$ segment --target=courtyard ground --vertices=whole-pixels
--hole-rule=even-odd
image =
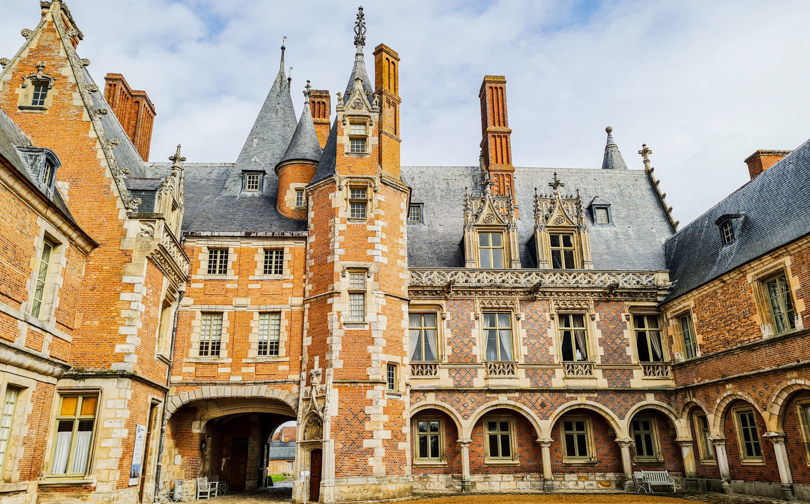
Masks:
[[[475,495],[432,497],[415,497],[414,499],[394,501],[423,504],[566,504],[690,504],[690,502],[699,502],[711,504],[781,504],[785,501],[735,494],[730,495],[709,493],[699,494],[669,494],[663,493],[651,495],[624,493],[606,494],[608,493],[594,494],[557,493],[553,494],[481,494]],[[209,500],[195,500],[190,502],[197,504],[261,504],[290,502],[291,498],[292,482],[278,482],[276,487],[252,492],[235,492]]]

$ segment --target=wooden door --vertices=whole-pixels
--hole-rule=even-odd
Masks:
[[[322,449],[316,449],[311,452],[310,465],[310,478],[309,501],[319,502],[322,466]]]
[[[229,482],[229,487],[235,490],[244,490],[245,486],[248,455],[248,437],[235,437],[232,442],[231,463],[231,468]]]

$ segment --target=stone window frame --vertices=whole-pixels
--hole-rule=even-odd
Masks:
[[[27,299],[21,311],[46,324],[56,324],[56,313],[60,300],[60,294],[64,281],[64,274],[67,264],[67,252],[70,242],[50,224],[39,218],[41,229],[34,241],[35,249],[31,272],[27,281]],[[39,274],[39,264],[46,241],[53,247],[51,253],[39,314],[35,317],[31,313],[33,306]]]
[[[660,443],[660,435],[657,422],[656,417],[652,416],[641,415],[631,419],[628,426],[630,436],[633,441],[634,453],[634,460],[638,463],[655,463],[657,464],[663,462],[664,460]],[[646,421],[650,423],[650,429],[652,438],[653,452],[652,456],[646,455],[642,457],[638,456],[638,450],[635,438],[635,433],[633,423],[636,421]]]
[[[749,283],[752,283],[754,299],[760,317],[762,334],[765,339],[775,336],[782,336],[803,329],[801,314],[797,307],[796,296],[795,292],[800,286],[794,284],[791,280],[793,278],[790,265],[787,260],[782,260],[774,264],[770,265],[749,276]],[[782,332],[777,332],[767,290],[767,282],[779,276],[784,276],[788,287],[788,292],[794,313],[793,328]]]
[[[584,415],[564,415],[558,421],[559,423],[561,448],[563,459],[563,464],[574,465],[597,464],[598,462],[596,455],[594,440],[593,427],[591,417]],[[577,422],[575,421],[585,421],[585,431],[588,453],[587,457],[568,456],[566,445],[566,436],[565,421]]]
[[[358,156],[365,156],[370,154],[370,135],[371,125],[369,119],[362,117],[353,117],[348,120],[347,129],[346,133],[348,138],[346,148],[346,154]],[[354,142],[363,141],[364,150],[354,150]],[[353,131],[355,126],[360,126],[364,126],[364,132],[357,132]]]
[[[179,294],[170,284],[168,279],[164,279],[164,286],[161,298],[158,328],[155,334],[156,343],[155,352],[156,358],[161,358],[167,360],[172,359],[171,350],[171,345],[172,333],[174,329],[174,318],[179,307],[178,304]],[[161,342],[166,343],[165,348],[161,348]],[[165,310],[167,310],[165,322],[163,318]],[[166,339],[162,339],[165,335]]]
[[[49,445],[46,450],[45,463],[45,478],[49,480],[82,479],[87,479],[94,469],[95,445],[98,439],[101,420],[101,412],[104,398],[103,389],[98,387],[74,388],[57,389],[55,394],[56,400],[53,407],[51,427],[49,437]],[[92,431],[88,453],[88,459],[84,474],[75,473],[71,474],[67,472],[63,475],[52,473],[53,467],[53,459],[55,455],[56,444],[62,399],[66,396],[76,396],[81,397],[96,396],[97,400]],[[72,461],[71,454],[69,453],[68,465]],[[75,440],[75,435],[71,442],[73,448]]]
[[[520,465],[520,460],[518,450],[518,445],[515,426],[516,426],[515,417],[510,415],[488,415],[483,417],[482,422],[482,429],[484,449],[484,465],[494,466],[513,465]],[[500,423],[506,421],[509,425],[509,433],[511,454],[511,458],[492,457],[490,451],[488,422],[492,421]]]
[[[692,419],[694,430],[697,436],[698,453],[698,457],[702,465],[716,465],[716,457],[714,454],[714,447],[711,441],[711,426],[708,421],[708,417],[703,411],[693,414]],[[708,437],[703,435],[704,431],[702,424],[701,426],[700,418],[702,418],[705,423],[705,431],[708,435]],[[709,455],[710,448],[712,453]]]
[[[263,249],[262,266],[262,276],[269,276],[278,277],[284,274],[284,259],[285,251],[283,247],[279,248],[264,247]],[[280,272],[276,273],[277,262],[280,262]],[[268,261],[268,256],[272,256],[269,262],[270,272],[267,271]],[[276,261],[277,257],[275,257],[280,255],[280,261]]]
[[[307,204],[307,200],[304,186],[300,188],[294,188],[294,197],[295,195],[294,204],[294,208],[298,209],[302,209],[306,208]]]
[[[0,374],[0,396],[4,401],[8,386],[17,388],[19,392],[16,406],[9,434],[9,441],[7,446],[5,459],[0,470],[0,483],[12,483],[20,481],[20,463],[25,457],[26,446],[21,441],[27,436],[31,429],[28,419],[34,408],[34,399],[33,395],[40,383],[34,379],[20,376],[11,372]]]
[[[292,258],[293,256],[292,249],[298,245],[303,245],[303,241],[298,243],[291,241],[268,241],[254,244],[250,246],[257,249],[254,257],[256,265],[253,275],[249,275],[249,280],[293,280],[292,267]],[[265,250],[283,250],[282,269],[282,274],[278,275],[274,274],[268,275],[264,274],[264,258]]]
[[[428,314],[432,314],[436,316],[436,361],[421,361],[411,360],[411,355],[407,356],[410,363],[427,364],[434,363],[439,364],[443,362],[446,357],[444,349],[443,324],[445,317],[442,306],[434,304],[416,304],[412,302],[409,306],[408,316],[408,336],[410,339],[410,314],[422,316]]]
[[[412,432],[414,433],[413,440],[414,445],[413,450],[414,455],[413,460],[413,465],[423,467],[438,467],[447,465],[447,454],[445,438],[445,421],[443,417],[435,416],[416,417],[412,418]],[[439,458],[423,458],[419,456],[419,435],[418,426],[419,422],[432,422],[435,421],[439,422]],[[431,433],[424,434],[429,437]]]
[[[23,82],[18,91],[18,109],[22,112],[28,112],[43,113],[47,112],[52,105],[53,101],[53,96],[57,94],[54,84],[55,79],[50,72],[44,72],[46,65],[43,61],[37,62],[37,72],[32,72],[27,76],[23,78]],[[36,86],[47,86],[47,92],[43,104],[37,105],[33,105],[33,97]]]
[[[390,361],[386,363],[386,392],[400,392],[399,382],[400,380],[399,364],[395,362],[390,362]]]
[[[348,213],[347,215],[349,221],[360,222],[364,222],[368,220],[369,216],[369,207],[368,203],[369,199],[368,194],[368,186],[364,185],[347,185],[348,194],[347,199],[348,205],[347,209]],[[354,205],[362,205],[363,211],[363,216],[354,216],[353,213]],[[364,193],[362,198],[356,196],[355,191],[359,191],[363,189]],[[360,206],[357,207],[359,210]]]
[[[751,406],[747,405],[732,408],[731,413],[732,413],[740,461],[740,465],[755,466],[765,466],[765,456],[764,445],[757,420],[757,411]],[[760,457],[751,457],[747,456],[740,418],[744,414],[750,414],[754,421],[754,431],[756,434],[756,443],[759,447]]]
[[[475,239],[476,264],[479,269],[507,269],[507,265],[512,261],[509,258],[509,250],[507,246],[507,242],[508,236],[505,227],[495,227],[483,226],[476,229],[474,233]],[[487,250],[489,251],[501,249],[501,267],[493,267],[494,259],[491,252],[489,254],[490,266],[486,267],[482,266],[482,250]],[[501,238],[501,243],[500,247],[493,246],[491,237],[498,234]],[[489,235],[488,245],[481,245],[481,235]]]
[[[674,355],[672,357],[674,361],[683,361],[695,359],[701,356],[701,352],[700,345],[697,340],[697,336],[694,311],[690,308],[678,311],[668,317],[668,319],[672,328],[674,345],[679,351],[673,351]],[[687,348],[681,320],[687,319],[691,330],[694,348],[692,357],[687,356]]]
[[[260,194],[263,192],[264,177],[265,173],[261,171],[244,171],[242,174],[242,192]],[[256,177],[259,179],[255,182],[257,183],[255,190],[250,188],[252,177]]]
[[[596,339],[595,327],[592,323],[596,316],[588,310],[580,309],[562,309],[554,313],[553,319],[553,323],[556,334],[557,358],[559,363],[591,363],[596,364],[598,355],[598,343]],[[584,319],[584,323],[586,332],[586,344],[588,352],[588,359],[581,361],[564,361],[562,352],[563,342],[563,331],[571,328],[563,328],[560,322],[560,318],[571,315],[582,315]]]
[[[378,312],[370,310],[373,308],[379,308],[374,300],[373,294],[379,287],[379,282],[374,282],[374,274],[380,275],[377,267],[371,267],[365,263],[345,263],[342,267],[339,287],[341,295],[339,306],[333,307],[340,312],[340,320],[344,330],[365,330],[369,329],[371,321],[376,319]],[[364,293],[364,320],[359,322],[350,320],[350,293]],[[357,274],[361,273],[364,274],[364,289],[354,288],[350,287],[351,273]]]
[[[805,454],[805,462],[808,467],[810,467],[810,397],[805,397],[795,401],[794,405],[799,423],[799,430],[800,430],[803,442]]]
[[[614,224],[610,204],[595,204],[590,206],[593,224],[596,226],[613,226]],[[597,212],[600,210],[605,210],[607,218],[607,222],[602,223],[598,222]]]
[[[348,310],[348,322],[358,324],[367,322],[367,310],[368,282],[366,282],[366,276],[367,272],[362,270],[347,270],[347,288],[348,302],[347,306]],[[359,320],[355,319],[352,313],[352,296],[362,296],[362,318]],[[362,281],[362,286],[358,284]],[[353,285],[353,282],[359,283]]]
[[[197,279],[224,280],[234,280],[239,279],[235,270],[238,257],[237,249],[241,248],[238,243],[221,241],[212,241],[199,244],[200,250],[198,255],[199,267],[196,275],[192,278]],[[208,267],[209,249],[228,249],[227,271],[225,275],[213,274],[208,274]]]
[[[672,357],[669,350],[666,339],[666,328],[664,325],[664,318],[661,312],[649,307],[630,307],[630,314],[629,327],[631,334],[631,344],[633,351],[633,357],[636,364],[667,364],[672,362]],[[659,333],[659,341],[661,346],[662,360],[658,361],[653,360],[647,361],[641,361],[639,356],[637,330],[635,323],[637,317],[651,317],[649,316],[657,317],[659,325],[658,329]],[[647,330],[645,325],[645,331]]]
[[[287,344],[289,337],[289,332],[290,318],[292,311],[289,307],[273,306],[251,307],[252,316],[250,323],[250,331],[248,338],[250,345],[248,351],[248,357],[242,360],[245,362],[265,362],[286,361],[290,360],[287,354]],[[259,355],[259,341],[260,319],[263,314],[275,314],[279,314],[279,330],[278,355]],[[289,312],[290,316],[286,316]]]
[[[183,362],[192,363],[231,363],[232,359],[229,355],[229,345],[231,333],[229,332],[230,322],[229,313],[235,313],[234,306],[224,306],[206,305],[204,306],[197,306],[190,310],[195,313],[194,318],[190,321],[191,325],[191,330],[189,336],[189,344],[187,348],[187,355]],[[201,331],[202,313],[218,313],[222,314],[222,329],[220,339],[220,353],[218,357],[200,357],[198,353]]]

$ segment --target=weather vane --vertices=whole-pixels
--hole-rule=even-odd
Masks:
[[[365,37],[366,29],[363,10],[362,6],[358,7],[357,20],[354,28],[355,34],[355,40],[354,45],[356,46],[365,47]]]

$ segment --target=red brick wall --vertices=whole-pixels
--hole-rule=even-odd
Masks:
[[[416,431],[416,422],[421,419],[426,418],[442,418],[444,427],[444,441],[445,459],[446,465],[430,467],[422,466],[414,464],[412,471],[414,476],[432,474],[462,474],[461,455],[460,447],[457,441],[459,437],[458,433],[458,429],[454,421],[445,413],[438,410],[429,409],[421,411],[412,417],[411,426],[412,437],[411,441],[412,459],[416,461],[418,450]]]
[[[509,474],[542,473],[542,456],[541,447],[537,442],[538,436],[530,422],[523,416],[511,410],[496,409],[488,413],[476,422],[471,435],[472,440],[469,450],[470,468],[471,474]],[[516,453],[521,465],[494,465],[485,463],[485,446],[487,442],[486,435],[484,431],[484,423],[488,418],[495,417],[509,417],[514,419],[514,434],[517,445]]]
[[[582,409],[575,409],[564,415],[556,422],[552,431],[551,460],[553,473],[623,473],[620,446],[615,442],[616,434],[604,418],[590,410]],[[598,463],[592,464],[572,464],[564,463],[564,437],[561,431],[562,421],[571,416],[585,416],[590,418],[593,435],[593,450]]]
[[[802,427],[800,423],[796,405],[797,401],[805,401],[810,399],[810,392],[804,391],[794,396],[789,402],[785,410],[783,429],[786,435],[785,443],[794,482],[802,484],[810,484],[810,462],[808,459],[808,450],[810,450],[810,442],[806,443],[801,431]],[[806,428],[810,427],[805,420]]]
[[[767,432],[764,421],[757,411],[753,409],[757,424],[764,461],[764,465],[742,465],[741,448],[738,443],[737,432],[734,417],[734,408],[751,406],[743,401],[735,401],[727,411],[724,419],[723,430],[726,440],[726,444],[732,480],[758,481],[779,483],[780,479],[775,458],[772,444],[762,436]]]
[[[701,458],[699,444],[699,434],[695,428],[694,415],[703,412],[698,408],[693,408],[689,414],[689,425],[693,441],[693,447],[695,459],[697,476],[698,478],[715,479],[720,479],[720,473],[716,461],[712,463],[705,463],[701,462]]]

